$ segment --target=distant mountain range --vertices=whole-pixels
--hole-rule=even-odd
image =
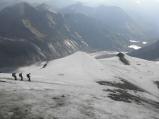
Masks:
[[[159,41],[156,42],[150,45],[144,47],[136,51],[134,51],[128,54],[131,56],[132,56],[145,59],[148,60],[155,60],[153,61],[157,60],[155,61],[159,60]]]
[[[82,39],[76,34],[68,29],[67,25],[65,25],[64,20],[62,15],[53,13],[46,10],[42,9],[35,8],[30,5],[26,3],[20,3],[13,6],[3,9],[0,13],[0,46],[4,46],[0,48],[0,53],[1,59],[0,66],[6,66],[28,64],[38,61],[43,60],[48,60],[65,56],[72,53],[77,50],[84,45]]]
[[[83,4],[79,3],[78,3],[65,8],[60,12],[63,13],[65,17],[66,24],[68,24],[73,31],[78,31],[78,32],[89,45],[94,48],[101,50],[105,49],[116,50],[128,50],[128,45],[131,43],[128,41],[132,39],[140,41],[146,39],[145,36],[146,35],[142,29],[143,28],[140,28],[138,24],[131,19],[132,18],[128,16],[126,12],[121,9],[121,8],[113,6],[106,6],[92,7],[84,6]]]
[[[41,4],[40,6],[34,7],[27,3],[23,2],[7,7],[0,11],[0,67],[4,67],[11,66],[16,67],[24,65],[28,65],[39,61],[50,60],[66,56],[78,50],[92,49],[95,50],[106,50],[125,51],[129,50],[128,46],[130,45],[130,39],[142,41],[148,37],[135,21],[133,21],[121,8],[117,7],[100,6],[95,8],[82,5],[83,4],[75,4],[70,6],[63,9],[59,12],[53,12],[49,10],[45,6],[45,4]]]

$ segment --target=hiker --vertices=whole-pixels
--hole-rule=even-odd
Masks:
[[[19,73],[19,77],[21,78],[21,81],[23,81],[23,77],[22,73]]]
[[[30,73],[26,75],[28,79],[28,81],[31,81],[31,78]]]
[[[47,65],[47,63],[45,63],[42,68],[45,68]]]
[[[12,73],[12,78],[13,76],[16,81],[17,79],[16,73]]]
[[[43,66],[42,68],[46,68],[47,64],[48,66],[48,60]]]

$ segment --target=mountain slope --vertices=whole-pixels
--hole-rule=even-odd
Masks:
[[[62,15],[53,13],[49,11],[43,9],[37,8],[35,8],[30,5],[26,3],[18,3],[18,4],[6,8],[1,11],[0,12],[0,34],[1,38],[0,40],[2,44],[9,51],[11,51],[10,47],[13,47],[16,52],[20,50],[19,56],[24,58],[23,59],[22,64],[27,64],[27,62],[34,63],[32,62],[43,60],[48,60],[65,56],[77,50],[81,47],[83,46],[83,44],[82,39],[77,36],[74,32],[70,31],[64,23],[64,19],[63,19]],[[13,53],[15,56],[11,62],[0,62],[0,66],[4,65],[8,66],[7,64],[17,65],[18,63],[17,61],[21,62],[21,59],[17,59],[19,58],[12,52],[8,52],[10,53],[9,54]],[[8,58],[7,56],[3,54],[6,54],[6,52],[2,52],[4,53],[2,54],[3,59],[9,59],[10,55]],[[12,39],[13,43],[3,39]],[[20,42],[22,38],[26,42]],[[2,51],[5,51],[2,47],[1,50]],[[25,46],[23,50],[22,46]],[[11,45],[6,45],[9,43]],[[22,45],[20,46],[15,46],[17,45]],[[27,50],[27,53],[24,51]]]
[[[65,8],[61,11],[66,17],[65,19],[66,19],[69,24],[70,28],[74,29],[76,31],[87,41],[92,42],[91,45],[95,41],[99,41],[99,44],[103,44],[107,45],[105,47],[101,46],[102,49],[110,49],[112,45],[116,46],[111,49],[120,49],[128,50],[128,45],[130,44],[129,40],[133,40],[142,41],[146,39],[144,31],[132,18],[128,16],[126,12],[121,9],[121,8],[113,6],[107,6],[91,7],[85,6],[81,4],[75,4]],[[97,50],[99,47],[97,43],[97,45]],[[92,45],[95,46],[96,42]]]
[[[131,56],[137,57],[149,60],[159,60],[159,50],[158,52],[159,45],[159,41],[158,41],[154,43],[145,47],[143,47],[143,48],[136,51],[134,51],[128,54]]]
[[[77,35],[78,33],[80,37],[84,39],[84,40],[88,45],[89,46],[94,49],[103,50],[105,49],[110,50],[119,50],[123,49],[125,50],[127,49],[126,45],[127,43],[124,39],[118,38],[116,34],[112,32],[111,32],[109,28],[104,26],[105,25],[101,24],[97,21],[93,19],[82,14],[66,14],[65,17],[65,23],[68,24],[69,28],[73,31],[76,31]]]
[[[23,3],[19,3],[13,6],[8,7],[0,11],[0,36],[1,46],[5,46],[0,48],[2,58],[0,64],[1,67],[25,65],[31,64],[35,62],[54,59],[66,56],[80,49],[85,50],[85,48],[89,49],[91,48],[94,50],[106,50],[127,51],[129,50],[128,46],[130,45],[130,39],[139,39],[136,41],[141,41],[144,39],[142,30],[135,23],[123,10],[117,7],[110,7],[102,6],[95,8],[85,6],[77,4],[66,8],[62,10],[62,14],[60,13],[52,12],[46,9],[42,6],[34,7],[24,2]],[[6,52],[14,55],[6,55],[5,56]],[[11,56],[13,60],[8,60]],[[20,50],[22,52],[17,52]]]
[[[114,57],[103,59],[98,60],[93,57],[101,55],[99,53],[91,54],[87,54],[83,52],[79,52],[70,56],[60,59],[49,62],[45,68],[40,68],[44,65],[33,65],[29,67],[23,67],[14,72],[22,72],[26,81],[25,74],[31,72],[31,82],[23,81],[14,81],[11,76],[11,74],[1,74],[0,77],[0,104],[1,108],[0,115],[1,119],[6,119],[19,117],[20,118],[50,118],[73,119],[90,119],[94,118],[99,119],[111,118],[126,119],[144,119],[146,118],[151,119],[158,118],[159,104],[158,99],[159,94],[159,90],[155,82],[158,81],[159,74],[158,73],[159,68],[157,67],[155,62],[151,62],[139,59],[126,56],[126,58],[130,61],[131,65],[127,66],[119,61],[118,57]]]

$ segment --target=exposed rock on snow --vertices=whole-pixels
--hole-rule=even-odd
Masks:
[[[159,81],[155,81],[154,83],[156,84],[159,89]]]
[[[126,59],[124,54],[122,53],[118,53],[117,55],[122,63],[126,65],[130,65],[130,62]]]

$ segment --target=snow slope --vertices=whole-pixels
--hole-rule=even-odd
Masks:
[[[126,56],[126,57],[130,62],[131,65],[124,65],[114,54],[112,55],[108,54],[109,58],[102,59],[102,57],[96,60],[96,56],[98,57],[104,54],[94,53],[93,55],[82,52],[79,52],[67,57],[49,62],[45,68],[41,68],[43,64],[39,64],[27,67],[22,67],[15,72],[23,72],[23,74],[31,73],[32,78],[32,82],[22,81],[14,81],[10,75],[11,74],[0,74],[0,119],[27,119],[31,118],[36,119],[158,119],[159,115],[159,89],[157,85],[156,81],[159,81],[159,68],[157,63]]]

